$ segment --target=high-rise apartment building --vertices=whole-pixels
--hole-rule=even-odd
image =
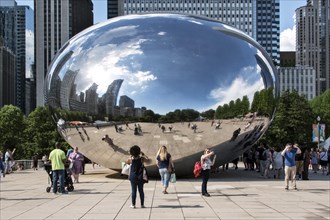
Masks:
[[[52,60],[61,47],[72,37],[89,26],[93,25],[93,4],[91,0],[39,0],[34,1],[35,17],[35,47],[36,79],[37,87],[36,91],[37,95],[37,106],[44,106],[44,81],[50,64]]]
[[[108,18],[112,18],[116,16],[131,14],[148,13],[162,13],[166,12],[177,13],[182,13],[202,16],[218,20],[235,27],[241,30],[255,39],[262,45],[273,59],[276,64],[279,64],[279,5],[279,0],[108,0]]]
[[[25,80],[27,73],[31,72],[29,68],[31,68],[28,64],[33,60],[33,56],[31,57],[28,55],[34,55],[31,53],[27,53],[27,42],[31,39],[28,30],[33,30],[33,10],[28,6],[17,6],[15,0],[8,0],[0,3],[0,32],[3,39],[3,45],[13,52],[15,56],[15,84],[10,86],[15,87],[15,103],[11,103],[17,106],[25,113]]]
[[[296,9],[296,62],[297,66],[309,66],[314,68],[316,72],[316,95],[322,94],[325,90],[330,88],[330,7],[330,0],[308,0],[307,5]]]

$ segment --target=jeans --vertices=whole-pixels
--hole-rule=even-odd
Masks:
[[[144,193],[143,188],[144,184],[143,182],[139,182],[137,183],[133,181],[131,181],[132,198],[132,205],[136,206],[136,195],[137,189],[138,189],[140,197],[141,206],[145,205],[144,204]]]
[[[65,175],[64,170],[54,170],[52,171],[53,173],[53,182],[52,180],[53,193],[56,193],[57,191],[57,183],[59,179],[60,192],[64,192],[65,191],[64,188],[64,177]]]
[[[169,184],[170,176],[170,175],[167,168],[161,168],[160,170],[159,168],[159,172],[161,177],[161,181],[164,188],[167,188]]]
[[[6,161],[5,162],[5,173],[8,174],[9,174],[10,168],[10,164],[8,160]]]
[[[207,190],[207,183],[210,175],[210,171],[209,169],[203,170],[203,168],[201,173],[202,179],[202,194],[204,194],[208,193]]]

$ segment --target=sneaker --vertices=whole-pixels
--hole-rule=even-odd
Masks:
[[[68,194],[68,192],[67,191],[63,191],[63,192],[60,193],[62,194]]]
[[[206,197],[210,197],[210,194],[206,193],[203,193],[205,194],[201,194]]]
[[[294,187],[294,190],[298,190],[298,188],[296,187]]]
[[[285,187],[285,190],[288,190],[288,187]]]
[[[135,209],[136,208],[135,205],[131,205],[130,208]]]
[[[141,208],[147,208],[143,205],[141,205]]]

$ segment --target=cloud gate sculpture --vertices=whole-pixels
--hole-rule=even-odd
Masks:
[[[152,159],[147,166],[150,175],[158,175],[155,157],[160,146],[166,145],[172,156],[178,176],[192,175],[194,163],[198,160],[206,147],[212,148],[217,156],[215,165],[219,166],[236,158],[252,146],[268,128],[273,118],[277,94],[275,71],[272,61],[264,49],[253,39],[237,29],[214,20],[193,16],[177,14],[146,14],[117,17],[92,26],[70,39],[61,49],[52,62],[46,79],[45,100],[60,133],[71,146],[77,146],[83,154],[93,161],[108,168],[120,171],[123,163],[129,156],[129,148],[134,145],[139,145],[142,151]]]

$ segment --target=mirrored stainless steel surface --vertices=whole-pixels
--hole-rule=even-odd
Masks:
[[[274,67],[270,58],[263,48],[253,39],[239,30],[220,22],[199,17],[175,14],[144,14],[118,17],[93,26],[73,37],[59,52],[53,61],[48,73],[45,89],[45,99],[57,124],[60,133],[71,146],[78,146],[81,152],[93,161],[111,169],[120,171],[122,164],[129,156],[128,151],[132,145],[139,145],[144,153],[152,159],[148,167],[150,175],[158,175],[155,158],[159,147],[163,145],[167,147],[173,158],[178,176],[191,175],[195,161],[199,159],[205,147],[213,148],[217,156],[216,167],[236,158],[253,145],[267,129],[273,117],[276,104],[277,90]]]

